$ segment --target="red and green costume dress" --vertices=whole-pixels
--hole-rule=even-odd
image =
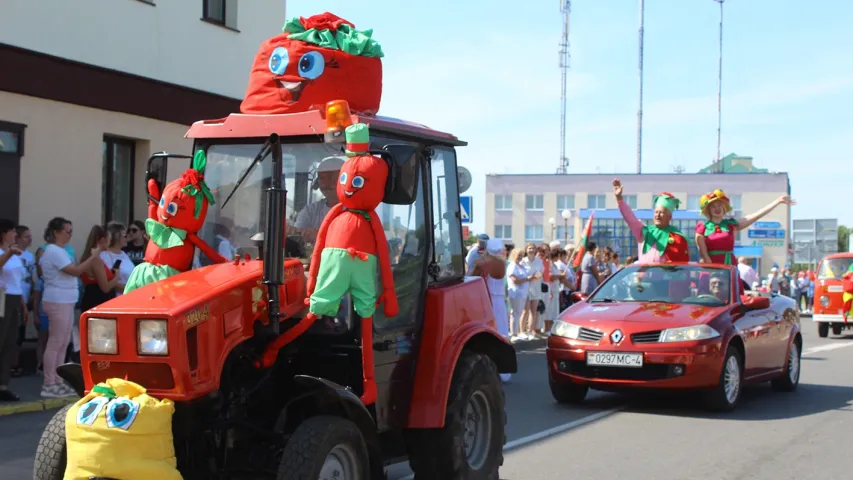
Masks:
[[[843,292],[843,314],[845,323],[847,323],[848,319],[853,313],[853,265],[852,263],[842,278]]]
[[[642,230],[643,240],[641,247],[643,254],[647,254],[653,245],[669,262],[689,262],[689,252],[687,239],[677,228],[670,225],[666,227],[658,227],[654,225],[645,225]]]
[[[696,228],[696,234],[704,236],[706,248],[711,259],[712,263],[731,265],[735,264],[733,252],[735,244],[735,234],[738,223],[736,219],[731,218],[727,218],[718,223],[713,222],[709,220],[702,222],[698,222]]]

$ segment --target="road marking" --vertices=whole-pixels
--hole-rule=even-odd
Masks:
[[[504,447],[504,452],[518,448],[544,439],[582,426],[604,418],[622,410],[625,407],[618,407],[607,410],[583,417],[574,421],[563,424],[508,442]],[[399,479],[400,480],[414,480],[414,474],[410,474]]]
[[[803,351],[802,356],[809,355],[820,352],[829,351],[849,347],[853,346],[853,342],[848,342],[846,343],[840,343],[824,345],[819,346],[810,348]]]

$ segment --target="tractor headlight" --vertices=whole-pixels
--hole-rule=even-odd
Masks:
[[[707,325],[697,325],[695,326],[667,329],[662,332],[660,338],[660,342],[679,342],[705,340],[715,338],[720,336],[719,332]]]
[[[138,320],[138,353],[141,355],[160,355],[164,356],[169,354],[168,341],[168,324],[167,320],[146,320]]]
[[[87,327],[87,348],[89,353],[96,354],[110,354],[114,355],[118,353],[117,340],[117,328],[115,319],[89,318],[86,323]]]
[[[553,325],[550,334],[556,336],[572,339],[578,339],[580,331],[580,327],[576,325],[565,322],[560,320],[556,320]]]
[[[820,297],[820,303],[823,308],[828,308],[830,304],[830,299],[828,296],[824,295]]]

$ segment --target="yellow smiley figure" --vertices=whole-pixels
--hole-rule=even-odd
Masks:
[[[110,379],[94,387],[90,393],[78,401],[68,412],[66,418],[67,465],[64,480],[87,480],[93,477],[102,477],[126,480],[179,480],[183,478],[177,470],[172,431],[173,402],[167,399],[159,400],[148,395],[143,387],[135,383],[120,379]]]

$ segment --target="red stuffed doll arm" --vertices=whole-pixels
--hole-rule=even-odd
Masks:
[[[206,256],[214,263],[225,263],[230,260],[222,256],[194,233],[187,233],[187,240],[200,250]]]
[[[156,181],[153,179],[149,179],[147,183],[147,188],[149,197],[148,202],[148,218],[152,219],[157,220],[157,215],[158,203],[161,195],[158,188]]]
[[[382,223],[378,216],[374,213],[371,217],[370,223],[373,231],[376,243],[383,292],[379,301],[384,303],[384,315],[389,318],[397,315],[399,308],[396,294],[388,244]]]
[[[332,220],[340,215],[343,210],[343,205],[339,203],[333,206],[324,218],[317,235],[313,250],[309,267],[309,274],[307,282],[306,295],[306,299],[312,295],[316,284],[317,276],[319,271],[321,254],[326,242],[326,237]]]

